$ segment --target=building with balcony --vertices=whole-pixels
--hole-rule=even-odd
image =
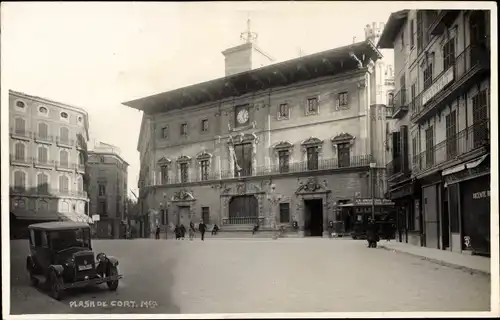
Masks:
[[[11,236],[22,236],[28,224],[43,221],[72,220],[81,220],[88,221],[87,208],[88,199],[84,184],[85,165],[83,153],[88,139],[88,116],[86,111],[80,108],[10,90],[9,95],[10,149],[10,208]]]
[[[281,225],[290,228],[295,220],[298,224],[298,235],[325,236],[328,221],[344,221],[347,230],[357,220],[357,214],[367,208],[363,198],[377,198],[377,208],[382,207],[385,190],[386,133],[388,114],[386,102],[389,91],[378,86],[380,77],[384,86],[386,71],[377,61],[382,58],[381,52],[375,48],[373,38],[378,32],[371,32],[369,25],[366,31],[370,38],[365,41],[279,63],[274,63],[255,69],[251,54],[235,53],[239,50],[249,50],[257,46],[249,37],[246,44],[224,52],[226,64],[226,77],[127,102],[123,105],[144,111],[137,148],[140,153],[139,202],[143,213],[150,212],[148,226],[196,222],[202,219],[209,224],[216,223],[226,230],[249,230],[257,223],[265,230]],[[242,55],[251,58],[239,60]],[[341,209],[346,203],[352,206]],[[370,163],[376,165],[371,171]],[[238,63],[247,65],[235,67]]]
[[[100,238],[119,238],[123,231],[126,211],[128,168],[129,164],[120,156],[121,152],[119,148],[115,146],[101,142],[94,144],[88,153],[88,168],[90,184],[89,192],[90,204],[90,216],[100,216],[95,223],[96,236]]]
[[[391,14],[378,44],[379,48],[394,48],[396,89],[394,118],[398,121],[392,136],[392,159],[388,164],[390,195],[399,208],[398,240],[418,245],[460,252],[464,250],[480,254],[490,254],[490,167],[489,163],[490,123],[490,12],[482,10],[404,10]]]

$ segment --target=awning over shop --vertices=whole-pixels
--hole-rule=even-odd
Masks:
[[[465,170],[465,164],[461,164],[454,167],[444,170],[443,169],[442,176],[445,176],[459,172],[463,170]]]
[[[86,214],[80,213],[70,212],[72,213],[58,213],[59,216],[61,220],[65,221],[84,222],[89,224],[93,224],[93,220],[88,216]]]
[[[490,154],[486,154],[477,159],[466,164],[467,169],[471,169],[476,167],[482,163],[489,155]]]
[[[442,171],[442,176],[445,176],[460,172],[461,171],[467,169],[471,169],[476,167],[482,163],[489,155],[490,154],[486,154],[476,159],[465,164],[461,164],[451,168]]]
[[[15,217],[15,218],[20,220],[49,221],[58,221],[59,217],[56,213],[52,212],[38,212],[27,210],[23,210],[17,209],[12,211],[12,213]]]

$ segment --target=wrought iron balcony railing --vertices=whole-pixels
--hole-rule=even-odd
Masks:
[[[24,129],[16,128],[10,128],[10,133],[12,137],[14,137],[26,139],[31,139],[33,135],[33,132]]]
[[[230,217],[226,218],[222,218],[222,224],[225,225],[254,225],[258,223],[261,225],[264,223],[264,217]]]
[[[34,160],[33,157],[28,157],[23,155],[15,154],[10,154],[10,162],[11,164],[28,165],[33,165]]]
[[[55,161],[51,160],[36,158],[35,157],[34,162],[35,166],[52,167],[54,167],[55,163]]]
[[[249,177],[299,173],[304,172],[311,172],[325,170],[354,168],[369,167],[370,163],[374,161],[372,155],[362,155],[360,156],[354,156],[343,160],[333,159],[319,160],[316,162],[309,162],[305,161],[289,163],[286,165],[281,165],[258,166],[254,173],[250,170],[246,171],[235,172],[234,170],[224,170],[213,172],[203,175],[191,173],[186,180],[178,176],[173,176],[165,177],[154,183],[152,182],[144,186],[176,184],[199,182]]]
[[[458,156],[463,155],[485,146],[489,146],[490,142],[490,126],[489,119],[486,119],[467,128],[450,138],[437,144],[431,148],[413,157],[412,173],[422,172],[434,168],[443,163],[456,159]]]
[[[32,188],[28,189],[18,186],[14,186],[9,189],[11,195],[35,196],[63,196],[83,198],[88,198],[87,192],[83,191],[79,191],[69,190],[50,188],[49,185],[42,185],[40,186],[36,186]]]
[[[456,99],[457,95],[461,94],[471,86],[477,82],[477,76],[481,75],[490,68],[490,58],[486,46],[480,45],[472,45],[468,47],[449,64],[438,76],[434,78],[430,87],[419,94],[410,104],[410,108],[412,112],[411,121],[419,123],[423,121],[437,113],[437,109],[446,107],[449,101]]]
[[[55,142],[54,141],[54,136],[42,134],[42,135],[38,133],[35,133],[34,136],[35,141],[51,143]]]
[[[66,170],[74,170],[75,168],[74,164],[69,162],[56,162],[56,167],[59,171],[59,169]]]
[[[399,119],[408,111],[408,107],[407,90],[403,88],[399,91],[398,91],[394,97],[394,107],[393,116],[391,116],[395,119]]]
[[[58,136],[56,140],[57,144],[61,146],[67,146],[71,147],[75,145],[75,141],[72,139],[68,139],[70,138]]]

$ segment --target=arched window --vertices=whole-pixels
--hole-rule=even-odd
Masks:
[[[60,164],[63,166],[68,166],[69,162],[69,155],[67,151],[65,150],[61,150],[60,153]]]
[[[26,186],[26,173],[22,171],[15,171],[14,174],[14,188],[17,190],[24,190]]]
[[[14,155],[16,160],[25,160],[25,146],[24,144],[19,142],[15,144],[15,155]]]
[[[394,95],[393,93],[389,93],[388,96],[388,106],[390,107],[394,106]]]
[[[81,193],[82,191],[83,193],[83,180],[82,176],[79,176],[77,179],[77,191]]]
[[[22,118],[19,117],[15,118],[15,134],[21,135],[24,136],[26,131],[26,121]]]
[[[69,143],[69,129],[66,127],[61,127],[60,130],[60,141],[64,143]]]
[[[48,125],[46,123],[40,122],[38,126],[38,136],[41,138],[47,139],[48,135]]]
[[[39,192],[48,192],[48,175],[44,173],[38,173],[37,176],[37,188]]]
[[[66,176],[65,175],[61,175],[59,178],[59,191],[63,193],[65,193],[69,192],[69,178]]]
[[[39,163],[44,163],[44,164],[48,162],[48,151],[46,147],[42,146],[41,145],[38,149],[38,159],[37,159]]]

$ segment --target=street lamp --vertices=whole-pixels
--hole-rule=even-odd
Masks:
[[[270,192],[267,197],[268,200],[272,206],[273,214],[273,218],[275,226],[276,228],[278,224],[276,211],[276,207],[280,202],[283,196],[275,191],[276,186],[273,184],[272,183]]]
[[[375,219],[375,185],[374,176],[376,165],[376,163],[372,162],[370,164],[370,178],[371,194],[372,212],[372,216],[373,222]]]

